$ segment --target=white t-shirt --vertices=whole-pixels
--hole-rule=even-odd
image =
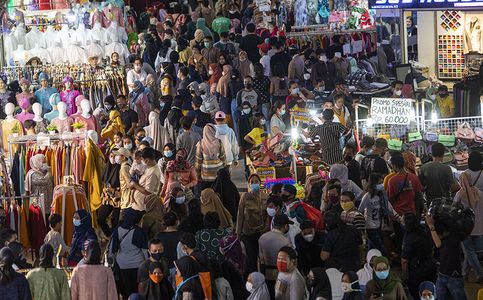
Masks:
[[[127,81],[128,87],[130,84],[134,84],[135,81],[141,81],[144,85],[147,75],[147,74],[142,68],[140,73],[135,72],[135,70],[133,69],[129,71],[127,73]],[[132,89],[133,88],[129,87],[129,91],[132,91]]]
[[[380,228],[380,224],[382,216],[381,215],[381,203],[379,195],[375,195],[372,198],[370,193],[366,193],[363,197],[359,206],[359,211],[364,213],[364,215],[366,222],[366,229],[376,229]],[[388,200],[388,209],[391,215],[397,215],[392,206]]]

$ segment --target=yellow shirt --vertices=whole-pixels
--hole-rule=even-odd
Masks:
[[[451,113],[451,109],[455,110],[455,103],[453,98],[449,96],[447,96],[444,98],[442,98],[438,95],[436,98],[436,104],[438,111],[439,109],[440,117],[443,118],[449,118],[454,116]]]
[[[255,141],[256,145],[260,145],[266,138],[266,136],[264,137],[262,137],[263,132],[264,134],[264,129],[257,127],[253,129],[246,135],[248,136]]]

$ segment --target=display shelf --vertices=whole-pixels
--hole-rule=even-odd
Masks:
[[[460,79],[465,68],[465,60],[463,52],[463,35],[441,34],[438,37],[437,53],[438,69],[438,79]]]

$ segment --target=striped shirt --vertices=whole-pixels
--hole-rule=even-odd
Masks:
[[[347,225],[351,225],[363,232],[364,231],[366,226],[366,222],[363,214],[358,211],[355,209],[348,211],[342,211],[340,216],[343,222],[347,224]]]
[[[330,165],[334,164],[342,160],[343,160],[342,150],[340,149],[339,142],[341,135],[345,130],[345,127],[339,123],[329,122],[331,121],[325,121],[324,124],[320,125],[313,129],[310,135],[312,139],[318,136],[319,138],[319,142],[321,145],[321,155],[322,161]]]

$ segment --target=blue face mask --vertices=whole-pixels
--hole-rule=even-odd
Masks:
[[[164,151],[164,156],[168,158],[172,157],[173,156],[173,152],[169,150],[170,151]]]
[[[160,108],[163,109],[165,107],[165,103],[163,102],[160,103]]]
[[[384,184],[377,184],[375,187],[376,191],[384,191]]]
[[[377,277],[381,280],[386,280],[389,275],[389,270],[385,270],[387,271],[377,271],[375,272]]]
[[[253,192],[257,192],[260,191],[260,186],[257,182],[256,184],[251,184],[250,187]]]
[[[76,227],[81,225],[81,220],[75,219],[73,219],[73,223],[75,227],[76,225]]]
[[[285,115],[286,111],[285,109],[283,110],[281,110],[280,115],[283,115],[281,116]]]

